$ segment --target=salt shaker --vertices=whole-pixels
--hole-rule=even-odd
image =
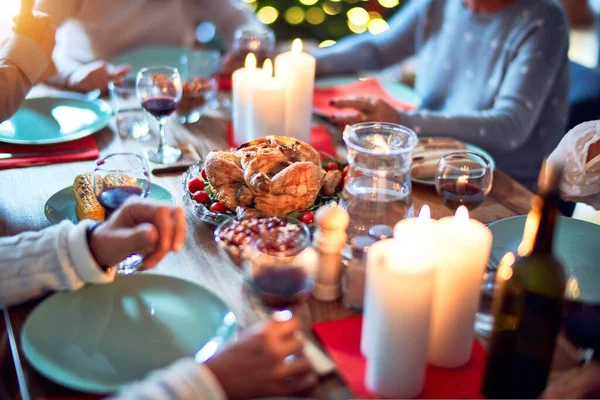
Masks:
[[[360,311],[363,307],[366,278],[366,260],[369,247],[373,245],[377,240],[370,236],[357,236],[351,240],[352,257],[344,273],[342,280],[343,301],[345,307]]]
[[[315,287],[312,293],[313,297],[325,301],[332,301],[338,299],[341,293],[341,279],[343,268],[341,252],[345,245],[347,240],[346,229],[349,223],[349,216],[347,211],[337,206],[324,206],[319,209],[316,214],[316,220],[318,227],[315,232],[313,240],[313,245],[317,250],[319,257],[319,267],[316,280]]]

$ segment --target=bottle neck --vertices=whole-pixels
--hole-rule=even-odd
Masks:
[[[558,201],[559,197],[555,192],[544,196],[537,195],[532,202],[532,209],[530,213],[538,214],[534,217],[538,222],[537,229],[532,229],[529,233],[534,236],[528,240],[531,244],[531,248],[528,254],[548,254],[552,252],[554,234],[556,222]]]

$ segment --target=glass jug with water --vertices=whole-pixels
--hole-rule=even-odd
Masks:
[[[350,167],[345,182],[340,206],[348,211],[350,218],[348,229],[349,238],[366,234],[371,226],[381,224],[393,226],[402,219],[415,216],[412,201],[411,171],[412,153],[418,142],[418,138],[412,130],[399,125],[387,123],[366,122],[348,126],[344,130],[343,137],[348,150],[347,159]]]

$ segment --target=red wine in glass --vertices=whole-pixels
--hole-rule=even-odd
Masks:
[[[165,96],[163,97],[158,97],[150,98],[142,102],[142,107],[156,118],[160,119],[168,116],[176,110],[179,104],[176,98]]]
[[[142,188],[135,186],[114,186],[102,190],[98,196],[98,201],[109,215],[122,205],[123,205],[128,198],[132,196],[142,196],[143,192]]]
[[[465,182],[456,181],[444,183],[439,187],[439,194],[443,203],[451,210],[456,211],[460,206],[464,205],[468,210],[472,210],[478,207],[485,199],[485,193],[480,187],[474,184]]]
[[[305,302],[309,297],[315,282],[301,267],[283,265],[264,268],[257,272],[252,278],[251,285],[256,295],[265,306],[275,311],[281,311],[286,310],[294,306]]]

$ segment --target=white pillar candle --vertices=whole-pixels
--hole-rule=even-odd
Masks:
[[[432,301],[435,283],[436,269],[431,258],[426,256],[428,243],[422,239],[429,223],[412,220],[406,220],[397,230],[401,236],[379,242],[370,248],[368,255],[368,265],[369,303],[364,322],[373,326],[366,348],[367,356],[366,386],[371,392],[385,397],[408,398],[417,396],[422,390],[428,351],[428,342]],[[421,223],[423,229],[416,227]]]
[[[248,141],[250,122],[249,93],[249,87],[251,83],[256,80],[260,72],[257,68],[257,61],[254,53],[249,53],[245,60],[245,67],[234,71],[232,75],[232,116],[234,135],[233,140],[236,145],[240,145]]]
[[[475,220],[470,219],[466,208],[462,205],[457,211],[455,217],[444,218],[438,221],[439,239],[436,248],[439,264],[434,300],[429,350],[429,362],[434,365],[449,368],[461,366],[469,361],[473,345],[475,316],[478,306],[483,274],[490,255],[492,243],[492,233],[486,226]]]
[[[269,135],[283,135],[285,130],[285,117],[286,113],[285,104],[285,88],[280,80],[273,77],[273,68],[271,59],[267,59],[264,64],[262,72],[249,86],[249,98],[250,124],[248,141],[260,138]]]
[[[314,57],[309,54],[302,51],[302,41],[296,38],[293,42],[291,51],[283,53],[277,56],[275,60],[275,76],[282,81],[286,88],[286,96],[285,105],[286,111],[285,132],[285,136],[293,137],[303,141],[309,143],[311,130],[314,85],[316,66],[316,61]]]

